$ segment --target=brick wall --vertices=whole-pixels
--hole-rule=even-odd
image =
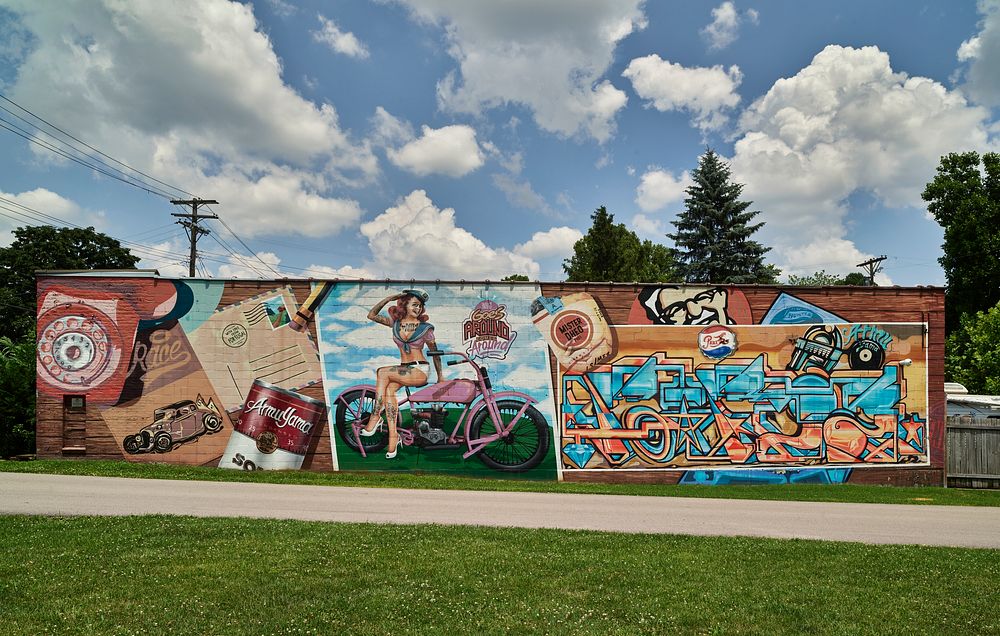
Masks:
[[[233,433],[247,386],[255,373],[269,373],[281,366],[256,371],[249,351],[254,343],[270,343],[287,329],[281,307],[292,314],[311,294],[309,281],[176,281],[145,277],[40,276],[38,280],[39,334],[42,361],[39,376],[37,450],[40,457],[74,457],[218,465],[227,437]],[[850,472],[851,483],[940,484],[943,480],[945,397],[943,388],[944,332],[944,294],[937,288],[801,288],[746,286],[728,288],[731,300],[740,297],[738,324],[759,324],[782,294],[833,313],[849,323],[926,323],[926,410],[929,462],[916,466],[859,467]],[[502,298],[557,297],[581,292],[592,296],[613,326],[634,323],[642,285],[569,283],[509,284],[424,282],[431,296],[427,309],[442,342],[461,343],[461,307],[443,306],[443,298],[465,298],[468,310],[500,289]],[[223,414],[224,430],[179,442],[169,453],[129,452],[122,441],[151,423],[155,408],[198,399]],[[298,395],[322,401],[331,399],[322,379],[364,358],[348,346],[344,353],[333,353],[343,345],[325,343],[314,319],[300,336],[293,335],[261,351],[268,356],[285,345],[310,359],[300,380],[270,377]],[[551,386],[536,394],[550,401],[559,399],[559,363],[550,350],[536,346],[539,335],[532,330],[527,302],[509,309],[511,320],[522,319],[522,339],[509,356],[547,355]],[[634,470],[600,471],[566,470],[562,478],[576,480],[676,482],[684,476],[684,470]],[[331,470],[338,465],[328,419],[317,421],[300,467],[310,470]],[[418,283],[393,281],[374,283],[338,283],[342,300],[355,293],[405,289]],[[370,300],[360,301],[357,309],[328,311],[330,319],[355,320],[348,332],[360,334]],[[385,360],[398,355],[387,330],[370,332]],[[86,408],[81,414],[67,411],[64,395],[87,394]],[[64,335],[76,329],[89,337],[83,345]],[[545,410],[548,419],[561,417],[553,404]],[[501,379],[516,389],[520,381],[509,374]],[[519,367],[494,361],[502,372]],[[227,328],[228,345],[218,337]],[[694,294],[698,287],[677,292]]]

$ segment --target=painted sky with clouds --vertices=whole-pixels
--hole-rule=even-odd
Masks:
[[[430,296],[426,309],[430,323],[434,326],[435,340],[439,351],[468,353],[463,333],[463,324],[480,301],[488,300],[503,306],[507,312],[505,318],[511,333],[509,348],[501,358],[473,356],[477,363],[488,368],[495,391],[522,391],[541,403],[540,409],[551,422],[554,416],[553,397],[547,345],[531,320],[530,305],[539,295],[538,287],[527,285],[467,285],[460,286],[433,286],[426,290]],[[330,292],[317,311],[317,330],[324,369],[324,383],[329,403],[334,404],[338,395],[352,386],[373,383],[376,368],[399,364],[400,353],[393,340],[392,329],[367,319],[368,310],[385,298],[403,291],[397,286],[367,283],[361,284],[337,284]],[[476,374],[467,363],[442,366],[445,379],[466,378],[476,380]],[[459,361],[458,357],[446,356],[442,362]],[[431,368],[428,379],[436,381],[436,372]]]
[[[725,157],[766,225],[759,238],[773,249],[768,259],[788,273],[847,272],[872,255],[887,254],[883,282],[907,285],[944,283],[938,259],[942,234],[919,197],[943,153],[1000,148],[1000,0],[760,1],[691,2],[624,0],[377,0],[309,1],[145,0],[0,0],[0,94],[125,164],[185,191],[221,202],[213,208],[257,256],[232,257],[249,253],[221,224],[203,242],[207,275],[475,279],[522,273],[541,280],[562,280],[561,265],[601,204],[642,236],[665,243],[699,155],[709,146]],[[166,199],[123,185],[0,128],[0,231],[5,244],[26,208],[131,241],[145,265],[169,274],[185,274],[186,238],[169,213],[177,211]],[[21,127],[27,114],[4,100],[0,118]]]

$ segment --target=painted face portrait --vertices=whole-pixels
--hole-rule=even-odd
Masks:
[[[639,299],[648,317],[654,324],[683,325],[736,324],[726,314],[727,292],[722,288],[687,288],[671,286],[656,288],[646,288],[640,295]]]
[[[423,313],[424,307],[423,303],[417,297],[411,297],[406,303],[405,308],[406,306],[407,315],[412,318],[418,318]]]

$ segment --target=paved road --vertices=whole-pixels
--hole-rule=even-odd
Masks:
[[[884,544],[908,544],[1000,548],[1000,508],[827,503],[598,495],[415,490],[304,486],[0,473],[0,514],[87,515],[132,515],[155,514],[272,518],[346,522],[427,523],[597,530],[628,532],[804,538]]]

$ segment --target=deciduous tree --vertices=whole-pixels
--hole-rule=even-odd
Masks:
[[[15,239],[11,245],[0,250],[0,336],[7,336],[16,341],[33,331],[35,315],[35,271],[47,269],[132,269],[140,259],[134,256],[116,240],[91,228],[82,229],[45,226],[27,226],[13,229]]]
[[[565,260],[563,267],[569,281],[610,281],[671,282],[676,280],[672,249],[648,240],[643,241],[623,224],[614,224],[614,216],[602,206],[592,214],[592,225],[587,234],[575,243],[573,256]]]
[[[0,337],[0,457],[34,453],[35,411],[35,340],[26,337],[16,343],[5,337]]]
[[[865,276],[859,272],[852,272],[842,276],[825,272],[825,270],[820,270],[812,274],[800,276],[792,275],[788,275],[788,284],[798,286],[828,286],[843,285],[866,286],[868,282]]]
[[[958,327],[947,337],[945,366],[946,374],[949,380],[962,383],[971,393],[996,395],[1000,393],[1000,323],[1000,303],[988,310],[962,316]]]
[[[1000,154],[988,153],[982,156],[975,152],[949,154],[941,159],[936,175],[921,194],[928,203],[928,209],[944,230],[943,256],[939,260],[946,277],[946,322],[949,333],[959,327],[962,314],[971,314],[991,308],[1000,300],[1000,181]]]

